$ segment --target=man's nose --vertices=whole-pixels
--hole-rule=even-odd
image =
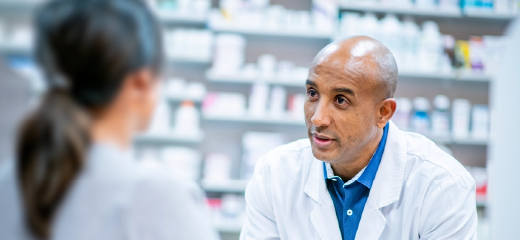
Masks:
[[[325,103],[320,103],[316,108],[311,120],[314,126],[319,127],[325,127],[330,125],[332,121],[330,117],[330,112],[327,107]]]

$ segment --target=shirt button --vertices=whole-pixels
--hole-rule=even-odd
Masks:
[[[348,211],[347,209],[347,215],[350,216],[353,214],[353,211],[349,209]]]

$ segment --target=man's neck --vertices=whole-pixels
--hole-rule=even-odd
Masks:
[[[380,142],[383,135],[383,129],[379,129],[374,137],[369,142],[369,143],[362,148],[359,153],[349,159],[345,159],[344,161],[333,163],[331,163],[331,168],[332,166],[335,175],[341,177],[345,182],[353,178],[364,168],[368,165]]]

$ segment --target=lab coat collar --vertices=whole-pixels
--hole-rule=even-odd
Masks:
[[[390,120],[387,140],[384,152],[365,207],[358,229],[356,239],[378,239],[384,228],[386,221],[380,209],[393,203],[399,200],[404,174],[406,163],[406,143],[403,138],[401,131]],[[333,203],[328,193],[325,183],[323,173],[322,161],[312,157],[313,162],[303,191],[318,204],[311,214],[311,219],[322,239],[331,239],[330,235],[334,239],[341,239],[341,237]]]
[[[381,208],[399,200],[404,175],[406,160],[406,144],[403,138],[401,131],[396,127],[394,123],[390,121],[387,139],[384,152],[370,192],[368,200],[372,202],[374,207]],[[327,191],[324,179],[323,166],[321,161],[313,157],[313,162],[303,191],[312,199],[318,203],[322,201],[323,196]]]
[[[368,200],[372,202],[375,208],[381,208],[389,205],[399,200],[400,195],[403,183],[406,161],[406,142],[400,130],[396,127],[394,123],[390,121],[388,135],[384,153],[382,157],[381,162],[375,177],[372,188],[369,195]]]
[[[334,205],[330,196],[328,193],[325,182],[322,162],[313,157],[309,160],[313,161],[307,181],[304,188],[304,192],[312,199],[314,200],[316,204],[310,215],[311,221],[317,232],[322,240],[341,240],[341,234],[335,211]]]

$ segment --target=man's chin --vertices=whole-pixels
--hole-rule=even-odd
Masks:
[[[315,158],[322,161],[327,162],[331,162],[335,159],[331,150],[328,149],[326,150],[318,148],[317,147],[313,145],[312,148],[312,152]]]

